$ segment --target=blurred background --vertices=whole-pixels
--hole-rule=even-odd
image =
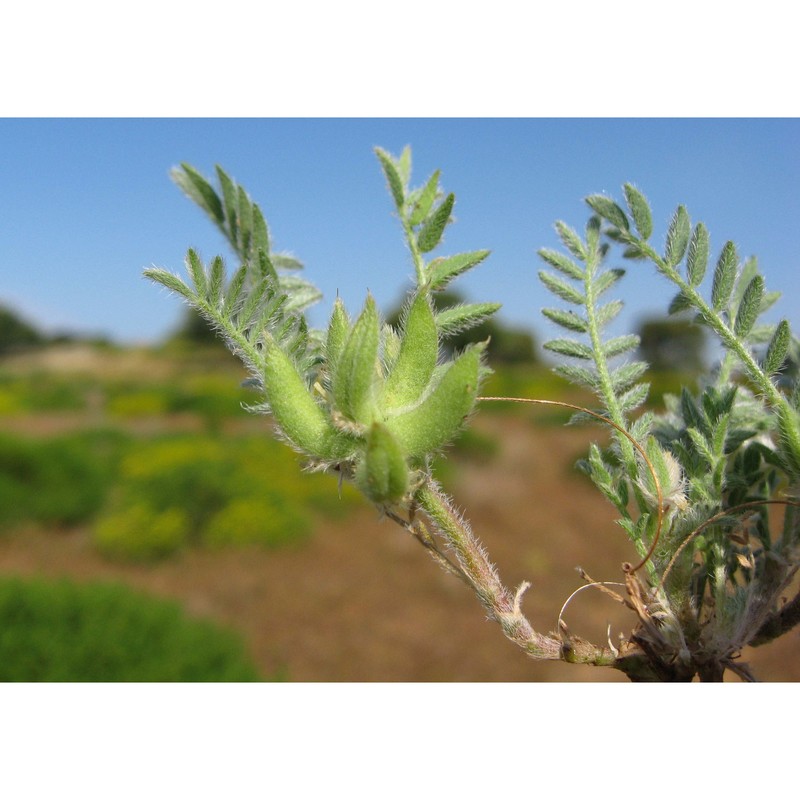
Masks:
[[[662,233],[678,201],[708,222],[715,249],[734,237],[743,256],[758,253],[770,287],[795,297],[798,200],[798,120],[0,120],[3,231],[0,251],[0,680],[625,681],[613,671],[529,660],[505,639],[465,588],[431,562],[420,546],[332,476],[303,474],[297,456],[270,436],[270,420],[244,410],[258,398],[241,384],[247,374],[200,321],[139,276],[151,262],[178,272],[187,246],[198,247],[205,258],[228,253],[221,236],[167,179],[167,168],[185,159],[209,175],[218,161],[236,177],[264,209],[278,248],[292,248],[327,295],[313,323],[322,325],[337,290],[354,312],[370,288],[390,320],[396,316],[411,270],[371,146],[414,146],[416,184],[442,166],[444,186],[457,192],[456,223],[443,245],[446,253],[488,247],[495,253],[461,289],[464,299],[504,301],[498,320],[470,333],[473,339],[491,338],[492,375],[484,394],[586,400],[552,374],[539,343],[551,333],[536,318],[547,300],[536,284],[537,247],[556,246],[553,219],[583,225],[582,196],[633,181],[650,196]],[[470,519],[508,586],[532,581],[523,607],[537,629],[553,630],[564,601],[582,582],[574,568],[581,566],[596,580],[620,580],[620,564],[634,556],[608,505],[574,467],[590,441],[607,439],[602,429],[564,427],[568,414],[487,404],[438,466],[443,482]],[[628,308],[619,325],[642,335],[642,356],[653,365],[651,403],[695,377],[715,354],[700,328],[661,316],[670,296],[654,276],[631,275],[624,283]],[[604,595],[581,592],[564,614],[572,632],[598,642],[630,630],[634,618]],[[762,680],[800,680],[800,638],[796,633],[746,657]],[[800,324],[796,304],[783,300],[773,312]]]

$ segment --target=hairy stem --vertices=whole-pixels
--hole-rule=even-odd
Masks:
[[[566,643],[553,636],[545,636],[535,631],[520,609],[521,596],[525,585],[514,595],[503,585],[496,570],[490,562],[484,549],[469,527],[437,484],[429,480],[417,493],[416,500],[432,523],[436,532],[444,538],[473,590],[491,617],[500,624],[506,636],[533,657],[538,659],[559,660],[603,666],[613,666],[618,656],[609,648],[603,648],[581,640],[570,640]]]

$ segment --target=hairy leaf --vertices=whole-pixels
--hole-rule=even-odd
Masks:
[[[781,368],[786,358],[791,339],[790,325],[786,319],[780,321],[776,328],[768,347],[766,355],[764,359],[763,368],[767,374],[773,374]]]
[[[191,249],[187,252],[186,263],[187,269],[192,279],[198,295],[203,298],[206,298],[208,293],[207,280],[205,269],[199,256],[195,250]]]
[[[694,229],[689,243],[687,259],[687,276],[689,284],[694,287],[698,286],[703,280],[707,268],[709,253],[709,235],[706,226],[701,222],[696,225]]]
[[[627,217],[624,211],[611,199],[603,195],[595,194],[585,198],[587,204],[600,216],[605,219],[617,228],[626,231],[630,228]]]
[[[734,331],[737,336],[744,338],[750,333],[759,313],[764,291],[764,278],[760,275],[755,275],[747,286],[742,297],[736,316],[734,324]]]
[[[595,316],[598,327],[602,328],[618,316],[624,306],[623,302],[619,300],[614,300],[597,308]]]
[[[621,278],[625,275],[625,270],[620,268],[616,268],[607,270],[599,275],[596,279],[593,286],[594,297],[599,297],[609,289]]]
[[[220,256],[216,256],[212,261],[209,272],[208,291],[208,300],[211,305],[215,307],[219,305],[222,298],[222,294],[225,281],[225,266],[223,260]]]
[[[562,299],[575,305],[583,306],[586,300],[585,296],[563,280],[541,269],[538,274],[541,281],[549,290]]]
[[[442,202],[425,222],[418,235],[417,242],[420,251],[424,253],[429,252],[435,248],[441,240],[444,230],[450,219],[455,200],[455,195],[450,192]]]
[[[633,363],[624,364],[611,371],[610,376],[611,383],[615,393],[619,394],[627,389],[644,375],[649,366],[644,362],[631,362]]]
[[[303,270],[303,264],[295,257],[285,254],[272,254],[270,257],[273,264],[276,269],[296,271],[297,270]]]
[[[243,264],[234,274],[227,288],[225,298],[225,306],[228,314],[234,315],[240,306],[244,294],[247,276],[249,269],[247,264]]]
[[[397,171],[402,182],[403,187],[407,186],[410,180],[412,164],[412,154],[410,146],[405,145],[399,157],[396,162]]]
[[[386,425],[409,456],[420,457],[432,453],[449,443],[462,426],[467,415],[473,410],[478,390],[483,344],[470,347],[448,366],[438,384],[420,403],[404,413],[386,419]]]
[[[238,240],[241,254],[248,258],[250,252],[253,227],[253,207],[251,202],[244,189],[240,186],[237,187],[238,203]]]
[[[602,344],[602,349],[603,355],[607,358],[612,358],[621,354],[635,350],[640,344],[640,336],[633,334],[629,334],[613,338]]]
[[[257,252],[259,249],[264,251],[265,253],[269,253],[270,249],[269,233],[267,223],[258,205],[253,203],[252,210],[252,230],[251,245],[253,252]]]
[[[443,289],[454,279],[480,263],[488,257],[491,251],[485,250],[460,254],[447,258],[434,259],[428,266],[428,284],[431,290],[437,291]]]
[[[411,214],[409,218],[409,222],[413,227],[419,224],[426,218],[432,207],[437,195],[440,171],[436,170],[421,191],[415,203]]]
[[[203,176],[189,164],[181,163],[180,169],[174,168],[170,173],[173,180],[184,192],[187,196],[205,210],[219,226],[224,222],[224,212],[221,200],[213,188]]]
[[[586,249],[580,237],[575,230],[562,221],[556,221],[555,226],[556,230],[564,245],[575,257],[582,261],[586,261],[587,257]]]
[[[646,241],[651,236],[653,227],[651,211],[647,200],[643,194],[635,187],[632,184],[626,183],[623,188],[627,204],[634,222],[636,228],[641,238]]]
[[[692,300],[680,290],[673,298],[668,307],[668,314],[673,315],[684,311],[692,307]]]
[[[671,266],[675,266],[680,263],[686,251],[689,239],[691,226],[688,213],[683,205],[679,205],[670,223],[667,234],[665,254],[665,261]]]
[[[557,309],[552,309],[546,308],[542,310],[542,314],[553,322],[560,326],[569,330],[584,333],[589,330],[588,322],[580,316],[574,312]]]
[[[430,382],[438,357],[438,334],[433,312],[426,293],[418,293],[413,301],[405,319],[399,353],[391,371],[387,377],[381,399],[381,405],[385,410],[412,404],[418,401]]]
[[[572,383],[592,389],[593,391],[597,389],[599,385],[599,379],[595,371],[591,369],[573,364],[560,364],[554,367],[554,371]]]
[[[621,409],[624,413],[629,413],[642,405],[647,399],[650,387],[650,383],[639,383],[623,393],[618,398],[618,402]]]
[[[177,276],[161,268],[153,267],[144,269],[144,276],[151,280],[180,295],[192,303],[196,302],[197,296],[194,291]]]
[[[464,304],[445,309],[436,313],[435,318],[436,325],[442,336],[447,337],[459,332],[467,330],[477,326],[497,311],[502,305],[498,303],[480,303],[476,304]]]
[[[236,184],[218,164],[215,168],[217,176],[222,192],[226,222],[231,243],[236,247],[238,240],[238,194]]]
[[[570,339],[555,339],[545,343],[543,347],[548,350],[565,356],[588,360],[593,360],[593,351],[589,346]]]
[[[558,270],[567,276],[576,280],[583,281],[585,277],[585,270],[565,255],[557,251],[543,248],[538,251],[539,256],[550,265]]]
[[[404,195],[403,182],[394,159],[387,152],[380,148],[375,148],[375,152],[380,162],[390,190],[396,206],[398,210],[402,210],[404,203]]]
[[[377,307],[373,298],[369,295],[362,312],[352,328],[344,347],[332,378],[332,385],[336,406],[342,412],[351,420],[364,424],[371,422],[376,377],[379,340],[379,317]]]
[[[719,311],[729,302],[735,282],[738,263],[738,255],[734,244],[729,241],[724,246],[721,254],[718,260],[713,278],[712,291],[712,306],[715,311]]]
[[[341,299],[337,296],[328,326],[325,344],[325,354],[330,372],[334,372],[340,356],[343,350],[351,329],[349,316]]]
[[[317,458],[330,459],[341,458],[353,449],[353,442],[349,438],[335,430],[324,412],[313,398],[303,378],[292,361],[276,342],[268,337],[265,342],[265,353],[263,369],[263,385],[270,409],[281,430],[293,445],[306,454]]]

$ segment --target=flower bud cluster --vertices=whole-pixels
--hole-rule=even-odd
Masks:
[[[274,339],[266,339],[263,366],[263,384],[268,406],[285,438],[318,469],[336,469],[349,479],[373,502],[385,507],[409,502],[417,485],[414,476],[426,468],[429,457],[451,442],[476,404],[485,344],[472,345],[448,363],[439,365],[439,334],[428,293],[419,289],[409,303],[399,332],[382,323],[375,301],[370,295],[354,324],[338,298],[327,329],[323,362],[316,382],[311,388],[291,358]]]

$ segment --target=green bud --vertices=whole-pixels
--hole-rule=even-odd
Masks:
[[[476,401],[480,375],[481,359],[486,344],[480,344],[469,348],[450,365],[437,385],[422,401],[408,411],[386,419],[386,425],[409,455],[415,457],[427,455],[447,444],[455,435],[473,409]]]
[[[405,322],[399,353],[385,384],[381,401],[382,409],[391,409],[413,404],[419,400],[430,382],[438,356],[438,335],[433,312],[426,294],[418,293],[408,311]]]
[[[331,369],[337,362],[344,348],[351,327],[349,317],[342,301],[337,297],[328,327],[325,348],[326,359]]]
[[[294,446],[307,455],[326,460],[340,459],[352,453],[354,444],[352,440],[335,429],[323,410],[315,401],[294,363],[271,337],[267,340],[263,366],[263,378],[265,394],[273,416],[284,434]]]
[[[408,491],[409,471],[404,453],[395,438],[384,425],[374,422],[368,432],[365,451],[356,468],[355,477],[356,486],[374,503],[386,505],[399,502]]]
[[[369,295],[364,308],[352,329],[344,345],[338,363],[332,365],[332,387],[336,408],[349,419],[365,425],[371,422],[374,409],[375,384],[378,376],[378,352],[380,329],[378,310],[373,298]]]

